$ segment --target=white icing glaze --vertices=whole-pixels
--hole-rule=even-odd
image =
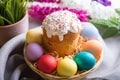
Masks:
[[[68,31],[72,32],[73,33],[77,33],[80,28],[81,30],[81,23],[79,19],[77,18],[76,14],[73,13],[69,11],[65,10],[60,10],[62,11],[58,11],[54,12],[46,17],[43,22],[42,25],[43,28],[45,28],[48,38],[50,38],[55,35],[57,35],[60,41],[62,41],[64,39],[64,35],[68,33]]]

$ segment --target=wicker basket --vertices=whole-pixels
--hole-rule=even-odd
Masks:
[[[63,77],[50,74],[47,74],[42,72],[36,68],[34,64],[27,59],[26,55],[25,51],[26,53],[26,48],[27,44],[25,44],[24,51],[24,57],[25,61],[30,68],[44,79],[47,80],[80,80],[84,78],[89,74],[95,70],[96,68],[97,70],[97,68],[100,64],[102,60],[102,54],[101,56],[99,60],[98,60],[96,64],[92,69],[88,70],[76,75],[69,77]]]

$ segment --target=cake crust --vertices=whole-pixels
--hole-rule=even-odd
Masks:
[[[76,33],[67,32],[69,33],[65,35],[64,36],[64,40],[63,41],[59,41],[58,35],[57,37],[56,35],[51,37],[52,38],[48,38],[46,32],[44,28],[43,30],[43,34],[44,32],[43,37],[43,42],[44,46],[47,50],[47,51],[51,52],[55,51],[60,55],[58,56],[63,56],[61,57],[72,54],[76,48],[78,43],[80,31],[79,31]]]

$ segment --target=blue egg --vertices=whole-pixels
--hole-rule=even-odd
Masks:
[[[93,67],[96,63],[96,58],[91,54],[93,53],[87,52],[79,52],[79,53],[75,55],[74,60],[75,61],[77,65],[80,70],[88,70],[92,68],[93,68]]]
[[[88,22],[86,22],[82,23],[82,24],[84,28],[82,30],[80,35],[87,39],[98,39],[99,35],[99,33],[97,29],[93,24]]]

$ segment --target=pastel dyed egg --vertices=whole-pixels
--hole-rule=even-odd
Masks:
[[[85,51],[92,52],[95,57],[97,60],[97,62],[100,58],[102,53],[103,46],[102,48],[102,43],[99,42],[101,41],[95,40],[88,40],[88,41],[84,43],[82,47],[83,47],[83,50],[81,51]]]
[[[81,31],[80,35],[84,37],[86,39],[98,39],[99,35],[99,33],[96,27],[91,23],[87,22],[83,22],[82,25],[84,27]]]
[[[42,72],[50,74],[50,73],[54,72],[57,66],[57,61],[52,55],[46,54],[42,56],[41,56],[37,63],[37,66],[38,70],[42,71]]]
[[[95,57],[91,54],[93,53],[87,52],[79,52],[79,53],[75,55],[74,60],[77,64],[79,69],[82,70],[88,70],[92,68],[93,68],[94,64],[95,66],[96,61]]]
[[[41,28],[39,29],[32,29],[27,32],[26,37],[26,42],[29,43],[35,42],[41,44],[42,44],[42,37],[43,33]]]
[[[37,43],[32,43],[28,44],[28,46],[26,48],[26,54],[27,58],[31,61],[35,61],[39,59],[43,54],[43,48]]]
[[[74,60],[67,58],[63,58],[65,59],[60,59],[62,60],[58,61],[57,70],[58,75],[62,76],[66,76],[66,77],[75,75],[77,71],[77,65],[74,61]]]

